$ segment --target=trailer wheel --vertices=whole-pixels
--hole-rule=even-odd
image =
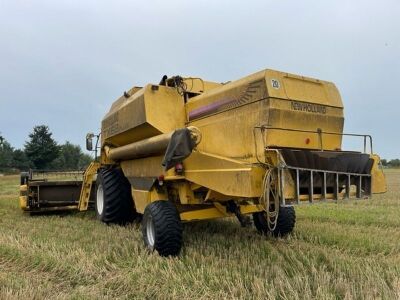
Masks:
[[[136,217],[136,213],[133,200],[131,194],[130,184],[120,169],[112,168],[101,168],[98,173],[97,180],[97,190],[95,206],[98,218],[103,222],[109,224],[113,223],[122,225],[133,221]]]
[[[142,232],[145,245],[150,251],[156,250],[162,256],[175,256],[179,254],[182,246],[182,237],[183,227],[176,207],[170,201],[156,201],[149,204],[145,209],[142,221]]]
[[[270,233],[276,237],[280,236],[283,237],[289,234],[293,231],[295,225],[296,219],[295,211],[293,206],[285,207],[279,207],[279,213],[277,223],[275,230]],[[253,218],[254,224],[256,228],[259,232],[267,235],[270,231],[268,227],[266,216],[264,212],[258,212],[253,214]]]

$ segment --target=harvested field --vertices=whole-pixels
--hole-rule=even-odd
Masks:
[[[259,235],[254,228],[242,228],[235,219],[202,222],[185,225],[183,253],[178,257],[166,259],[146,252],[144,248],[139,224],[135,224],[125,227],[104,225],[97,221],[93,212],[58,215],[32,216],[20,212],[17,201],[19,178],[15,176],[1,176],[0,182],[0,299],[81,299],[179,298],[185,299],[255,298],[260,299],[399,299],[400,293],[400,170],[388,170],[386,174],[389,190],[386,194],[376,195],[370,200],[355,201],[337,204],[319,204],[296,208],[297,220],[295,232],[287,239],[266,238]]]

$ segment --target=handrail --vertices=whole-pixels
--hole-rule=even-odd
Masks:
[[[333,135],[346,136],[363,137],[364,145],[364,153],[368,153],[366,151],[367,138],[369,139],[370,149],[370,154],[373,154],[373,145],[372,136],[370,135],[365,134],[343,133],[331,132],[323,131],[319,128],[315,131],[312,130],[296,129],[278,127],[274,127],[262,125],[260,126],[255,126],[254,128],[256,129],[267,130],[267,129],[280,130],[298,132],[313,133],[318,134],[320,147],[320,150],[323,151],[323,146],[322,135],[324,134]]]
[[[72,178],[79,180],[83,177],[85,170],[48,170],[30,169],[28,173],[30,175],[28,175],[30,180],[37,180],[54,179],[59,178],[57,179]]]

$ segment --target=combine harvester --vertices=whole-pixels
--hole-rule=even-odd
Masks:
[[[293,205],[354,198],[361,199],[370,197],[372,193],[386,192],[385,178],[381,169],[379,156],[373,153],[371,135],[343,134],[343,103],[334,83],[271,70],[264,70],[238,80],[221,84],[200,79],[164,76],[159,84],[149,84],[144,87],[134,87],[114,102],[103,120],[101,135],[87,134],[87,150],[100,150],[101,156],[87,168],[81,180],[67,181],[35,180],[32,172],[21,177],[20,207],[31,213],[55,210],[73,210],[86,211],[93,206],[101,222],[124,224],[141,217],[143,237],[146,247],[164,256],[177,255],[182,247],[182,222],[236,216],[243,226],[249,223],[251,214],[255,227],[262,233],[283,236],[293,231],[296,217]],[[358,137],[364,148],[363,152],[342,151],[342,136]],[[96,147],[91,145],[97,136]],[[102,142],[97,148],[99,136]]]

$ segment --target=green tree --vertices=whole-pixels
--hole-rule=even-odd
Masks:
[[[86,169],[93,160],[93,159],[90,155],[86,154],[84,154],[82,153],[80,157],[79,164],[79,165],[78,169],[83,170],[81,169]]]
[[[12,163],[13,167],[21,171],[25,171],[29,169],[30,167],[30,163],[24,151],[23,151],[19,149],[15,149],[13,153],[13,161]]]
[[[93,159],[89,155],[83,154],[80,145],[75,145],[67,141],[66,143],[60,146],[60,154],[58,158],[54,160],[52,165],[54,169],[65,170],[78,170],[85,169]]]
[[[385,168],[388,164],[387,160],[385,159],[383,159],[381,160],[382,166],[385,166]]]
[[[400,159],[393,159],[389,161],[388,164],[389,166],[394,167],[400,167]]]
[[[0,137],[0,169],[3,170],[9,169],[12,168],[13,158],[13,151],[14,151],[10,144],[1,136]]]
[[[30,140],[25,143],[25,154],[32,164],[34,168],[39,169],[46,169],[50,167],[52,163],[59,155],[59,147],[56,142],[52,137],[52,133],[50,132],[49,127],[44,125],[35,126],[32,133],[28,135]]]

